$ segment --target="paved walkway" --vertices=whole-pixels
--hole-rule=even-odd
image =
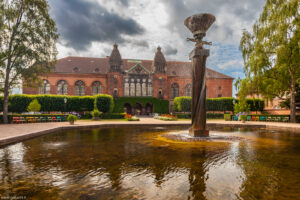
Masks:
[[[86,120],[76,121],[75,125],[71,125],[67,122],[42,123],[20,124],[0,124],[0,146],[20,141],[38,136],[52,132],[56,130],[60,130],[73,128],[96,127],[106,127],[133,126],[131,125],[137,126],[144,125],[142,126],[164,125],[162,126],[175,125],[184,125],[188,126],[191,122],[190,120],[168,121],[157,120],[152,118],[141,118],[140,121],[129,121],[131,122],[117,120],[115,121],[111,120],[91,121]],[[264,122],[248,122],[244,123],[236,121],[212,120],[207,120],[208,127],[230,127],[263,128],[287,130],[294,131],[300,134],[300,124],[288,123]]]

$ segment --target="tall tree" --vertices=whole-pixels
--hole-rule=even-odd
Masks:
[[[290,118],[291,122],[296,122],[296,108],[295,103],[296,87],[300,82],[300,28],[299,30],[300,21],[299,12],[300,8],[300,4],[299,0],[268,0],[258,21],[254,24],[252,33],[244,31],[240,43],[240,49],[244,59],[246,79],[251,86],[245,88],[251,88],[263,95],[267,99],[271,100],[277,97],[284,100],[286,96],[290,96],[291,99],[290,104]]]
[[[48,12],[49,6],[46,0],[0,0],[0,80],[4,81],[3,91],[4,95],[3,112],[3,119],[4,123],[8,122],[7,116],[8,112],[8,102],[9,92],[12,87],[21,84],[21,80],[29,86],[35,85],[39,80],[38,75],[42,73],[47,73],[51,71],[54,62],[55,62],[57,53],[56,48],[56,41],[58,38],[57,29],[55,23],[51,18]]]

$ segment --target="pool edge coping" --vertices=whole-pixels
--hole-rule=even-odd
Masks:
[[[16,143],[31,139],[57,131],[72,129],[78,129],[95,128],[99,128],[103,127],[104,128],[127,127],[150,126],[163,126],[161,127],[168,126],[190,126],[190,123],[186,123],[174,124],[173,123],[167,124],[151,123],[153,124],[143,124],[116,123],[112,124],[101,124],[79,125],[62,125],[58,127],[52,127],[48,129],[44,130],[40,130],[20,135],[6,138],[0,139],[0,148]],[[287,130],[287,127],[283,126],[279,126],[266,124],[250,124],[244,123],[246,124],[236,123],[237,124],[229,123],[231,124],[225,123],[207,123],[208,128],[209,127],[214,127],[218,128],[222,127],[239,128],[264,128],[272,130]],[[296,127],[297,128],[289,127],[289,131],[300,133],[300,128]]]

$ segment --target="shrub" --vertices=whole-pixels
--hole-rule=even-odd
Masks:
[[[224,114],[222,113],[206,113],[207,120],[208,119],[222,119],[224,118]],[[175,116],[180,119],[191,119],[191,114],[187,114],[187,113],[182,114],[180,113],[181,114],[176,114]]]
[[[221,98],[207,98],[206,101],[206,107],[207,111],[224,111],[222,112],[229,111],[234,111],[234,98],[228,97],[223,97]],[[191,112],[191,108],[192,98],[190,97],[177,97],[174,99],[174,103],[173,108],[175,112]],[[249,109],[252,111],[262,111],[264,108],[264,101],[261,99],[246,99],[246,103],[249,105]],[[238,100],[235,99],[235,102],[238,103]]]
[[[67,121],[70,122],[74,122],[78,120],[78,117],[76,115],[70,114],[69,116],[68,114]]]
[[[127,113],[103,113],[100,115],[101,119],[124,119],[124,115]]]
[[[13,95],[9,96],[9,112],[19,113],[26,112],[28,106],[32,100],[37,99],[41,106],[40,111],[45,112],[52,112],[57,111],[62,112],[66,111],[67,112],[75,112],[94,111],[94,101],[97,97],[97,106],[100,112],[110,112],[113,107],[113,98],[109,95],[101,95],[103,94],[95,96],[85,96],[81,97],[77,96],[53,95]],[[3,102],[3,98],[0,97],[0,106]],[[65,105],[64,101],[65,97],[67,101]],[[3,108],[3,104],[0,108],[0,112]]]
[[[31,101],[27,108],[27,111],[30,112],[39,112],[41,108],[41,106],[38,101],[39,100],[35,99]]]
[[[98,118],[100,115],[101,114],[99,110],[95,109],[94,111],[93,109],[92,115],[94,118]]]
[[[232,115],[230,114],[224,114],[224,120],[227,121],[231,121],[232,117]]]
[[[181,97],[176,97],[174,100],[174,105],[173,103],[174,107],[173,108],[175,112],[190,112],[191,110],[191,97],[183,96]]]

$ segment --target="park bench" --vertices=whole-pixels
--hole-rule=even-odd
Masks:
[[[12,120],[13,123],[17,123],[17,124],[21,123],[25,123],[27,121],[22,117],[13,117]]]

